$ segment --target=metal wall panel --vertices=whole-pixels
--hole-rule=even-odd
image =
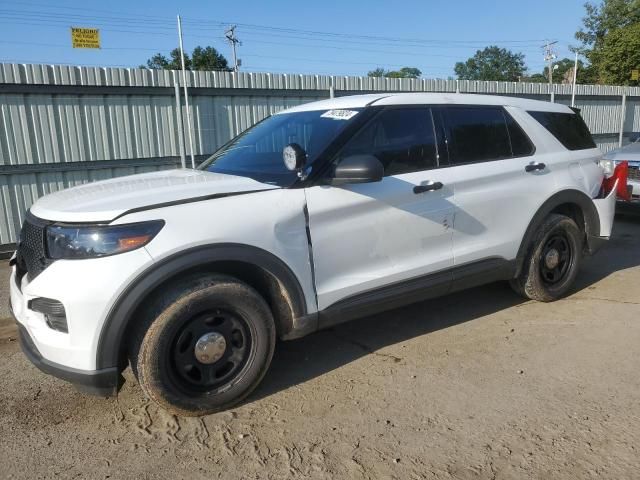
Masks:
[[[82,170],[24,173],[5,175],[0,174],[0,245],[15,243],[21,225],[24,219],[24,214],[35,201],[39,197],[59,190],[94,181],[176,167],[175,161],[161,165],[89,169]]]
[[[185,123],[188,116],[183,102],[180,113],[176,111],[174,85],[182,86],[182,72],[135,69],[48,65],[0,64],[0,231],[0,245],[13,242],[25,211],[39,196],[74,185],[111,177],[173,166],[180,154],[179,129],[183,128],[187,158],[190,152],[186,124],[180,126],[179,115]],[[381,91],[451,92],[512,95],[549,101],[553,94],[557,102],[570,104],[571,85],[532,84],[509,82],[460,81],[447,79],[405,79],[312,75],[296,75],[261,73],[187,72],[187,84],[191,89],[192,121],[194,136],[194,154],[198,156],[210,154],[234,136],[267,116],[283,109],[329,96],[330,88],[337,95]],[[627,106],[624,120],[624,142],[628,141],[629,133],[640,131],[640,87],[578,85],[576,102],[601,149],[607,151],[618,147],[623,94],[627,94]],[[91,162],[92,168],[79,168],[77,162]],[[121,167],[110,166],[113,161],[124,161]],[[135,168],[125,164],[131,161],[137,162]],[[163,158],[172,160],[158,163]]]

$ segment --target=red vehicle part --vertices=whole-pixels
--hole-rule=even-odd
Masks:
[[[627,186],[628,168],[628,161],[623,161],[616,166],[612,175],[612,176],[603,180],[603,188],[605,196],[609,194],[617,183],[616,192],[618,198],[627,201],[631,201],[631,193]]]

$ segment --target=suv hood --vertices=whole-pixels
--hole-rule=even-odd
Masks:
[[[185,201],[216,196],[242,193],[280,188],[276,186],[262,183],[249,178],[197,170],[177,169],[128,176],[86,184],[57,192],[40,198],[30,209],[31,213],[37,217],[58,222],[108,222],[130,210],[159,206],[169,203]]]

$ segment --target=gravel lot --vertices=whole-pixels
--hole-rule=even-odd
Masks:
[[[272,368],[257,392],[239,409],[201,419],[176,419],[146,401],[131,376],[117,399],[99,399],[78,394],[69,384],[41,374],[22,356],[6,309],[0,311],[0,454],[3,478],[280,478],[307,475],[316,478],[630,478],[638,475],[640,464],[640,218],[618,218],[612,242],[584,265],[574,295],[553,304],[524,303],[504,284],[495,284],[357,321],[297,341],[279,344]],[[3,279],[0,303],[4,309],[8,297]],[[0,268],[2,279],[9,275],[5,261]]]

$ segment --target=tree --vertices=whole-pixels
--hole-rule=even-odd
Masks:
[[[582,42],[584,51],[581,53],[587,53],[594,49],[598,50],[608,33],[618,28],[640,22],[640,0],[603,0],[599,5],[589,2],[585,3],[586,16],[582,18],[584,27],[575,34],[576,39]]]
[[[532,75],[527,77],[522,77],[521,81],[525,82],[536,83],[543,83],[548,82],[548,77],[547,79],[546,74],[538,73],[536,73]]]
[[[478,50],[473,57],[469,58],[466,62],[456,62],[454,70],[459,79],[464,80],[518,81],[523,76],[526,71],[524,60],[524,54],[512,52],[506,49],[495,46],[489,46],[482,50]]]
[[[598,62],[597,66],[599,79],[605,84],[626,85],[640,85],[639,80],[631,80],[631,72],[635,69],[640,69],[640,22],[613,30],[604,39],[601,50],[598,56]]]
[[[575,34],[575,38],[583,44],[577,50],[586,57],[589,63],[584,69],[584,73],[592,83],[599,82],[609,82],[616,78],[623,78],[619,75],[608,75],[605,67],[601,64],[604,54],[608,59],[607,65],[614,66],[612,61],[615,57],[605,51],[612,49],[619,52],[627,50],[615,49],[616,45],[606,39],[618,29],[623,29],[640,23],[640,0],[602,0],[600,4],[585,3],[586,15],[583,19],[583,28]],[[623,63],[626,58],[619,58]],[[626,83],[630,81],[627,76]],[[618,34],[625,37],[624,33]]]
[[[193,50],[191,58],[192,70],[208,71],[217,70],[230,71],[227,59],[214,48],[209,46],[205,48],[198,46]]]
[[[214,48],[209,46],[204,48],[198,46],[193,51],[191,57],[185,51],[185,68],[190,70],[209,71],[217,70],[230,71],[227,59]],[[159,52],[153,56],[146,62],[146,66],[141,66],[141,68],[157,69],[180,70],[181,68],[180,50],[177,48],[171,51],[168,58]]]
[[[557,65],[558,68],[555,68],[552,77],[553,83],[573,83],[573,77],[574,59],[565,58],[554,63],[554,67]],[[592,69],[579,59],[578,64],[577,83],[582,84],[588,84],[594,82]],[[548,69],[546,66],[541,73],[537,73],[522,78],[522,82],[541,83],[548,83]]]
[[[404,67],[396,71],[386,70],[383,68],[379,67],[367,73],[368,77],[375,77],[398,78],[419,78],[422,73],[418,68],[412,67]]]
[[[369,71],[367,75],[370,77],[384,77],[386,72],[386,70],[385,69],[381,67],[377,67],[377,68],[371,71]]]
[[[141,68],[176,70],[180,70],[181,68],[180,50],[177,48],[171,51],[169,59],[161,53],[158,53],[153,56],[147,61],[146,66],[141,66]],[[185,53],[185,67],[190,70],[191,61],[187,53]]]
[[[558,61],[554,62],[552,79],[554,83],[573,83],[573,76],[574,60],[567,58],[565,58]],[[584,65],[582,61],[578,59],[578,72],[583,69]],[[544,74],[548,82],[548,67],[544,69]]]

